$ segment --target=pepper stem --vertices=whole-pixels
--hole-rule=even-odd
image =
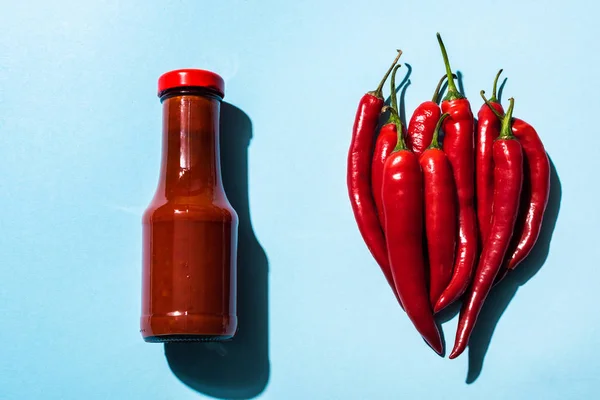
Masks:
[[[438,102],[439,93],[443,83],[446,78],[446,75],[444,74],[439,81],[435,89],[435,90],[434,94],[431,101],[437,104]]]
[[[493,90],[492,95],[490,99],[490,102],[498,102],[497,95],[497,84],[500,76],[503,71],[503,69],[500,69],[497,74],[494,80],[493,85]]]
[[[398,49],[397,51],[398,53],[392,64],[389,68],[381,81],[378,86],[374,91],[368,92],[370,94],[377,98],[382,99],[383,99],[383,87],[394,67],[396,65],[402,54],[402,51]]]
[[[441,149],[441,147],[438,140],[439,138],[439,132],[443,123],[443,122],[449,115],[449,113],[446,113],[442,114],[437,122],[432,139],[431,143],[428,148],[429,149]]]
[[[481,89],[480,94],[485,103],[490,109],[497,118],[502,121],[503,119],[503,115],[502,115],[494,108],[492,104],[485,96],[485,91]]]
[[[388,123],[394,123],[396,126],[398,141],[394,151],[398,150],[402,150],[406,149],[406,145],[404,141],[404,137],[402,125],[399,115],[398,110],[398,104],[396,90],[396,74],[401,65],[396,65],[393,69],[391,76],[391,103],[389,121]]]
[[[431,101],[437,104],[440,93],[439,93],[443,84],[443,83],[447,76],[444,74],[439,81]],[[456,80],[457,78],[456,74],[453,74],[453,76]]]
[[[439,33],[437,33],[437,38],[442,54],[445,66],[448,82],[448,92],[444,99],[446,101],[454,100],[464,98],[457,89],[450,66],[449,60],[445,46]]]
[[[502,124],[499,139],[513,139],[515,138],[512,132],[512,117],[514,106],[514,98],[511,97],[509,100],[509,107],[507,111],[502,120]]]
[[[396,76],[397,70],[402,66],[400,65],[395,65],[392,72],[391,79],[391,106],[396,112],[400,111],[398,109],[398,103],[396,89]]]
[[[408,149],[407,148],[404,138],[402,124],[398,114],[393,108],[390,112],[391,113],[390,118],[390,122],[395,123],[397,132],[397,143],[393,151],[394,152],[404,150]]]
[[[431,99],[435,104],[438,104],[438,102],[440,95],[440,89],[441,89],[445,79],[446,79],[446,74],[443,74],[445,75],[441,77],[439,82],[435,89],[435,93],[434,91],[433,96]],[[451,75],[455,78],[453,79],[459,79],[456,77],[456,73]]]

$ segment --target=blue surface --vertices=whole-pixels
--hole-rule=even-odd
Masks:
[[[597,202],[600,135],[595,120],[598,108],[598,7],[591,1],[558,2],[463,2],[442,9],[431,1],[406,2],[238,1],[203,2],[113,1],[3,2],[0,18],[0,224],[2,228],[0,274],[0,398],[4,400],[71,399],[198,399],[209,395],[274,399],[593,399],[599,384],[600,315],[596,302],[600,277]],[[552,214],[558,217],[544,265],[545,248],[538,248],[535,259],[490,302],[474,348],[456,360],[441,359],[424,345],[397,304],[361,239],[352,216],[345,186],[346,155],[356,103],[364,92],[373,89],[399,46],[413,71],[405,102],[408,115],[420,101],[429,99],[443,68],[434,32],[441,31],[454,68],[462,71],[466,93],[479,109],[478,90],[490,90],[494,73],[502,66],[508,79],[502,98],[516,97],[516,115],[535,124],[555,165],[561,184],[554,183]],[[226,99],[250,117],[252,140],[248,149],[249,209],[261,271],[257,285],[268,291],[268,303],[248,345],[268,345],[260,355],[270,365],[257,373],[252,349],[194,348],[212,362],[165,356],[165,346],[144,343],[139,335],[141,247],[140,215],[154,192],[158,172],[161,110],[155,94],[157,77],[166,70],[187,67],[208,68],[222,74],[226,81]],[[447,345],[453,344],[456,317],[444,325]],[[230,362],[239,361],[235,374],[224,376]],[[185,374],[186,362],[199,362]]]

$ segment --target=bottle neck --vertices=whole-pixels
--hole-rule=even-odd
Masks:
[[[219,124],[220,102],[216,97],[183,94],[168,97],[163,100],[163,147],[160,180],[158,190],[168,201],[179,197],[196,196],[205,196],[211,199],[221,195],[223,191],[221,176],[219,154]]]

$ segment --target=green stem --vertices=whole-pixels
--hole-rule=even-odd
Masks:
[[[485,103],[490,109],[494,114],[496,117],[502,121],[503,117],[495,108],[492,104],[485,96],[485,91],[481,89],[480,94]]]
[[[402,66],[400,65],[395,65],[392,72],[391,77],[391,106],[397,113],[399,112],[398,107],[398,103],[396,89],[396,76],[397,70]]]
[[[434,94],[432,98],[432,102],[436,103],[437,105],[438,101],[439,93],[443,83],[446,78],[446,75],[444,74],[439,81],[435,90]]]
[[[376,90],[369,92],[368,93],[379,99],[383,99],[383,87],[394,67],[397,63],[399,59],[402,54],[402,51],[398,49],[397,51],[398,53],[393,63],[389,68],[381,81],[376,89]]]
[[[393,123],[396,125],[398,141],[394,151],[400,150],[404,150],[407,148],[405,142],[404,143],[402,124],[399,115],[398,104],[396,90],[396,74],[401,65],[396,65],[393,69],[391,76],[391,102],[390,113],[388,123]]]
[[[437,37],[438,41],[442,54],[445,66],[447,76],[448,80],[448,92],[444,99],[445,101],[449,101],[464,98],[458,90],[454,81],[453,75],[451,70],[449,61],[446,49],[442,40],[441,35],[437,32]]]
[[[438,140],[439,138],[439,132],[441,128],[443,121],[450,115],[447,113],[443,113],[445,114],[442,114],[437,122],[431,143],[428,148],[431,149],[441,149],[441,147]]]
[[[512,117],[514,106],[514,98],[511,97],[509,100],[509,107],[507,111],[502,120],[502,124],[499,139],[513,139],[515,138],[512,132]]]
[[[500,76],[503,71],[503,69],[500,69],[497,74],[494,80],[493,85],[493,91],[492,96],[490,99],[491,102],[498,102],[497,95],[497,86],[498,80]]]
[[[448,75],[444,74],[439,81],[431,101],[437,104],[438,102],[440,93],[439,93],[444,81],[447,77],[447,76]],[[453,74],[453,78],[456,79],[457,79],[457,75],[455,74]]]
[[[397,143],[393,151],[394,152],[408,149],[404,140],[403,133],[402,124],[400,119],[399,116],[395,110],[390,110],[391,114],[390,115],[390,123],[395,123],[397,131]]]

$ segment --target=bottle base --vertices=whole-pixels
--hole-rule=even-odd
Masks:
[[[237,330],[237,315],[209,314],[186,314],[180,313],[180,315],[155,314],[142,316],[141,320],[140,331],[141,335],[146,342],[152,343],[175,342],[207,342],[224,341],[232,339]]]
[[[218,342],[231,340],[233,337],[233,335],[159,335],[157,336],[152,336],[144,337],[145,342],[152,343],[161,343],[184,342]]]

